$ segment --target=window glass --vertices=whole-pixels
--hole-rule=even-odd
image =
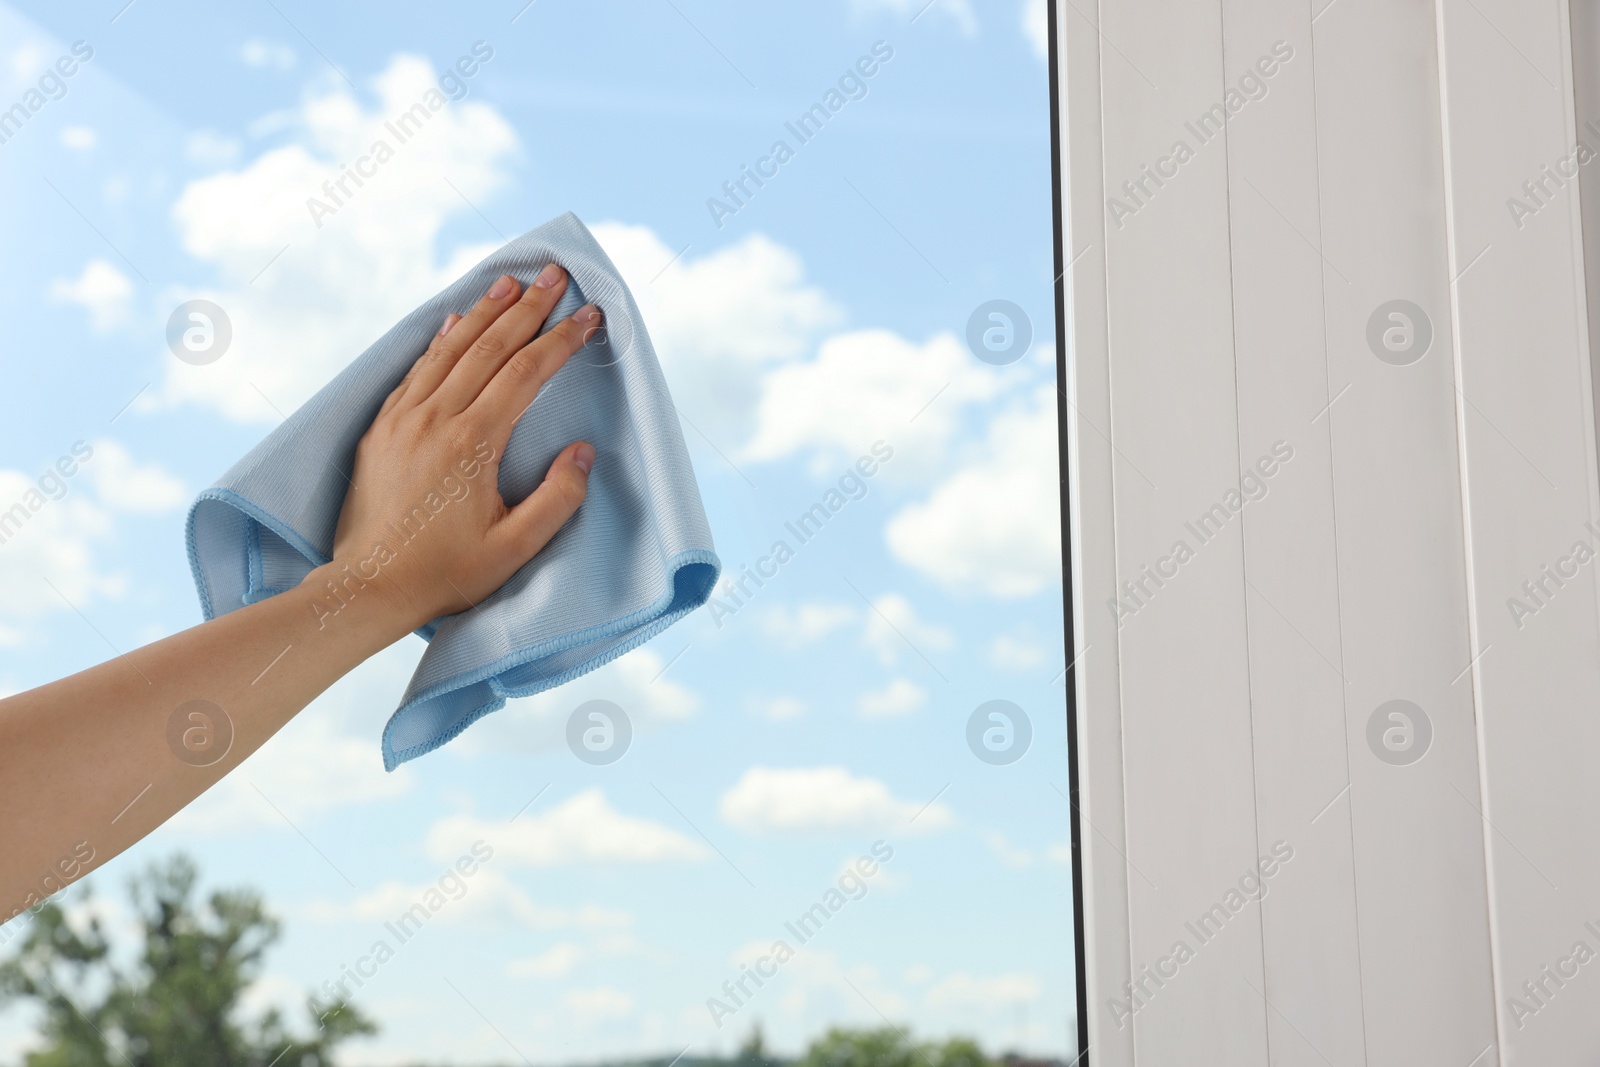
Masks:
[[[346,996],[378,1029],[339,1047],[340,1063],[563,1063],[726,1058],[951,1064],[976,1056],[1072,1060],[1075,1039],[1048,91],[1044,0],[858,0],[755,5],[696,0],[512,0],[479,5],[107,3],[88,7],[0,2],[0,108],[23,105],[0,130],[0,308],[8,325],[0,403],[0,510],[11,506],[80,441],[93,452],[0,551],[0,693],[27,689],[199,622],[182,532],[188,502],[393,323],[503,242],[569,209],[591,228],[639,300],[679,413],[725,573],[709,605],[601,670],[485,717],[444,748],[386,774],[377,743],[424,646],[412,636],[353,672],[181,816],[63,897],[131,952],[142,937],[126,880],[182,854],[197,866],[200,890],[252,888],[283,927],[239,1010],[250,1019],[276,1007],[292,1032],[310,1031],[303,998]],[[174,313],[207,300],[227,343],[211,361],[183,358],[171,340]],[[0,1049],[44,1047],[35,1012],[0,1015]]]

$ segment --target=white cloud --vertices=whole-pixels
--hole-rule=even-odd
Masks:
[[[306,909],[306,917],[314,921],[344,924],[354,922],[378,924],[395,921],[421,902],[430,912],[429,924],[556,931],[627,926],[632,920],[627,914],[596,909],[577,911],[536,903],[521,887],[492,866],[498,854],[468,877],[461,878],[442,888],[437,879],[412,883],[389,880],[347,902],[313,901]]]
[[[351,736],[338,731],[328,716],[317,714],[316,702],[219,783],[185,808],[174,818],[174,824],[194,833],[227,834],[249,829],[273,828],[293,832],[314,817],[342,807],[391,799],[408,792],[414,781],[407,767],[386,774],[379,757],[376,738]]]
[[[982,454],[941,482],[923,502],[904,507],[889,523],[885,530],[888,546],[897,558],[952,590],[981,592],[997,598],[1023,597],[1061,582],[1057,415],[1052,388],[1038,389],[1027,403],[992,420]]]
[[[1023,972],[1007,973],[988,978],[976,977],[964,972],[956,972],[934,984],[925,994],[925,1003],[933,1009],[974,1008],[996,1009],[1036,1001],[1040,994],[1039,982],[1033,975]]]
[[[474,101],[443,105],[404,144],[383,125],[435,92],[435,73],[421,57],[397,55],[374,81],[378,102],[369,110],[342,85],[308,96],[291,118],[300,141],[270,150],[238,168],[188,182],[172,210],[186,252],[214,269],[221,282],[209,290],[168,290],[170,306],[192,298],[208,298],[223,306],[233,325],[233,343],[223,359],[195,367],[166,356],[167,377],[149,404],[198,403],[215,407],[234,419],[274,421],[297,406],[422,300],[446,285],[500,242],[495,238],[442,258],[435,247],[445,222],[482,204],[507,181],[505,166],[517,142],[511,126],[492,106]],[[341,166],[368,156],[381,138],[394,154],[357,187],[347,182],[334,215],[313,219],[307,199],[335,204],[323,183],[342,177]]]
[[[856,1016],[863,1026],[878,1026],[884,1017],[903,1018],[909,1006],[905,998],[887,985],[878,968],[870,964],[843,965],[835,951],[807,948],[784,965],[782,972],[791,984],[782,1002],[787,1014],[797,1017],[812,1011],[840,1021],[839,1016]],[[770,944],[755,943],[742,950],[736,962],[754,963],[758,955],[772,951]]]
[[[126,448],[115,440],[103,439],[93,442],[93,458],[82,466],[92,484],[100,501],[115,510],[135,512],[161,512],[184,506],[191,496],[182,482],[158,465],[137,463]]]
[[[602,221],[591,228],[638,301],[675,399],[701,429],[723,445],[749,431],[749,416],[760,394],[762,372],[768,366],[801,356],[819,331],[840,321],[841,311],[821,290],[807,282],[799,255],[758,233],[710,253],[678,252],[647,227]]]
[[[882,440],[896,451],[883,470],[908,477],[931,476],[948,467],[951,449],[971,424],[973,405],[995,399],[1008,389],[1008,377],[973,358],[955,334],[941,333],[920,344],[883,329],[856,330],[816,339],[843,319],[840,309],[807,279],[797,254],[759,234],[707,254],[676,249],[647,227],[605,221],[592,227],[639,301],[693,445],[703,433],[721,450],[758,463],[804,456],[815,473],[833,474]]]
[[[991,853],[1001,865],[1014,870],[1030,869],[1037,862],[1064,864],[1071,862],[1070,842],[1063,842],[1047,844],[1036,849],[1030,849],[1015,844],[1002,834],[995,831],[982,831],[981,837]]]
[[[815,642],[854,620],[858,614],[857,609],[845,604],[821,602],[806,602],[791,608],[781,605],[773,605],[758,612],[756,618],[757,625],[766,636],[790,648],[798,648]]]
[[[1035,857],[1028,850],[1014,845],[1003,835],[990,830],[983,835],[986,844],[998,860],[1007,867],[1018,870],[1025,869],[1032,866]]]
[[[709,853],[703,845],[658,822],[622,814],[612,807],[600,789],[591,787],[543,813],[530,812],[510,823],[464,815],[447,817],[436,822],[428,833],[428,853],[435,859],[448,860],[459,854],[463,844],[480,839],[490,842],[498,859],[514,865],[547,867],[586,863],[648,863],[703,860]]]
[[[243,148],[237,140],[202,130],[191,134],[185,141],[184,152],[185,158],[192,162],[205,166],[228,166],[237,161]]]
[[[71,480],[66,480],[64,489],[55,488],[60,479],[49,479],[41,486],[40,475],[0,469],[0,617],[13,621],[59,611],[82,610],[97,597],[120,595],[126,587],[123,577],[101,570],[95,558],[95,546],[114,531],[112,519],[104,509],[73,490]]]
[[[474,757],[507,752],[538,753],[564,748],[567,717],[580,705],[591,699],[607,699],[617,704],[629,715],[636,731],[692,717],[700,707],[700,696],[664,672],[670,662],[652,646],[635,649],[590,674],[532,697],[510,700],[504,709],[479,721],[451,744],[458,755]]]
[[[1047,662],[1048,651],[1031,633],[997,633],[986,646],[985,655],[989,663],[997,669],[1019,673],[1038,669]]]
[[[937,12],[939,17],[952,20],[964,34],[971,35],[976,31],[977,23],[968,0],[898,0],[897,0],[853,0],[854,6],[858,12],[887,11],[907,18],[920,17],[924,9],[931,15]]]
[[[760,462],[807,454],[812,472],[820,476],[855,461],[880,439],[895,451],[882,470],[897,476],[929,476],[941,470],[951,443],[963,427],[970,404],[998,396],[1005,381],[995,369],[979,362],[952,333],[939,333],[920,346],[886,329],[866,329],[834,335],[823,341],[814,359],[788,363],[771,370],[762,381],[755,434],[742,449],[743,457]]]
[[[669,664],[656,649],[641,647],[614,661],[613,674],[619,693],[634,700],[636,709],[646,716],[666,720],[681,720],[691,717],[699,707],[699,698],[692,690],[669,679],[663,673]],[[562,702],[552,694],[551,700],[576,707],[569,693]]]
[[[758,365],[800,356],[814,331],[837,321],[841,313],[820,289],[805,282],[804,268],[797,254],[760,234],[752,234],[737,243],[707,254],[679,256],[649,228],[611,221],[595,224],[593,232],[633,289],[652,326],[652,339],[664,363],[737,361]]]
[[[248,123],[244,131],[250,138],[261,139],[295,127],[299,121],[299,113],[296,109],[284,108],[265,113]]]
[[[306,1016],[305,1000],[308,991],[303,984],[288,975],[278,972],[268,972],[258,977],[246,987],[239,1000],[239,1011],[243,1018],[255,1021],[261,1020],[268,1012],[276,1010],[282,1019],[298,1021]]]
[[[30,1054],[42,1052],[48,1045],[47,1041],[35,1031],[27,1028],[16,1028],[0,1034],[0,1062],[25,1062]],[[690,1009],[696,1022],[703,1016],[704,1009],[697,1005]]]
[[[565,926],[580,932],[587,939],[587,944],[571,939],[557,941],[544,950],[532,955],[516,957],[506,963],[504,973],[508,978],[543,980],[567,978],[585,961],[598,957],[614,957],[634,955],[654,956],[659,962],[670,958],[662,953],[646,948],[631,931],[632,916],[588,906]]]
[[[572,942],[558,942],[546,950],[533,956],[519,957],[508,962],[505,969],[506,977],[543,979],[566,977],[586,957],[586,950],[579,944]]]
[[[626,1018],[633,1013],[634,1001],[630,995],[612,987],[603,986],[587,989],[571,990],[560,999],[562,1007],[576,1026],[580,1028],[588,1028],[600,1023]]]
[[[1022,0],[1021,21],[1023,31],[1040,59],[1047,59],[1049,47],[1048,13],[1047,4],[1051,0]]]
[[[97,135],[95,130],[85,126],[74,125],[63,127],[60,133],[60,140],[63,146],[80,151],[86,151],[94,148],[97,143]]]
[[[927,693],[923,688],[904,678],[895,678],[883,689],[863,694],[858,702],[858,711],[865,717],[883,717],[909,714],[921,708],[926,703]]]
[[[836,830],[910,829],[914,817],[916,829],[934,829],[951,823],[951,811],[937,802],[923,804],[894,797],[884,782],[868,777],[856,777],[842,767],[781,769],[753,766],[720,799],[719,812],[726,822],[750,833]]]
[[[29,42],[19,46],[12,51],[9,62],[11,78],[19,85],[35,81],[51,58],[50,54],[42,44],[37,42]]]
[[[952,648],[955,643],[954,635],[946,628],[921,620],[906,597],[896,593],[887,593],[872,601],[873,610],[866,613],[864,640],[885,666],[894,666],[904,654],[917,658],[929,657]]]
[[[242,44],[240,51],[240,58],[246,65],[257,68],[270,67],[280,70],[288,70],[295,65],[297,57],[293,49],[285,45],[253,39]]]
[[[122,322],[126,317],[133,292],[133,283],[119,269],[105,259],[96,258],[89,261],[77,279],[57,279],[52,282],[49,291],[50,299],[55,302],[77,304],[89,312],[93,329],[98,333],[105,333]]]
[[[752,710],[763,717],[776,721],[782,721],[802,717],[807,710],[804,702],[794,697],[776,697],[768,699],[756,699],[751,702]]]

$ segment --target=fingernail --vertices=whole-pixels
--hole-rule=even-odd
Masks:
[[[581,441],[576,447],[573,458],[574,462],[586,475],[590,473],[595,456],[595,451],[592,445]]]
[[[534,285],[539,288],[550,288],[557,284],[563,274],[561,268],[552,262],[545,266],[535,280]]]
[[[438,333],[439,337],[447,334],[458,321],[460,321],[460,317],[452,313],[447,316]]]
[[[575,321],[586,325],[598,323],[601,317],[601,311],[594,305],[585,305],[574,314]]]
[[[499,299],[503,298],[511,293],[515,283],[509,276],[501,276],[491,288],[487,294],[489,299]]]

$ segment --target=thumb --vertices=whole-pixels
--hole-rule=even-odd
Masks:
[[[586,497],[589,474],[595,459],[595,450],[589,443],[580,441],[566,447],[552,463],[543,482],[527,498],[510,510],[502,523],[509,550],[517,556],[519,565],[541,550],[577,510]]]

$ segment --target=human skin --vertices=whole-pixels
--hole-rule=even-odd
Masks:
[[[589,304],[536,340],[535,336],[567,287],[566,274],[552,264],[525,290],[511,277],[501,277],[465,316],[450,315],[428,349],[388,398],[358,446],[349,489],[338,521],[331,562],[314,570],[300,586],[47,685],[0,701],[0,921],[13,916],[134,844],[227,774],[340,677],[366,659],[436,617],[467,610],[491,594],[547,543],[583,502],[595,453],[587,442],[570,443],[554,460],[543,482],[525,501],[509,509],[496,489],[499,459],[514,426],[545,383],[601,325],[601,311]],[[190,701],[207,701],[225,715],[234,735],[225,756],[206,767],[169,741],[169,724]],[[493,454],[470,481],[471,490],[430,517],[426,528],[373,571],[374,545],[396,543],[385,528],[404,519],[449,476],[462,481],[460,463],[483,456],[486,444]],[[346,592],[337,614],[328,612],[329,581]],[[372,578],[353,582],[351,570]]]

